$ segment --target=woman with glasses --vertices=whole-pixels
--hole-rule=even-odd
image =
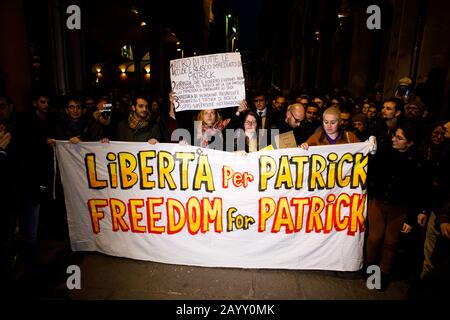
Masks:
[[[259,118],[254,111],[248,111],[243,113],[243,126],[235,131],[235,145],[234,150],[236,151],[255,152],[259,150],[259,143],[260,139],[259,134],[260,123]]]
[[[356,135],[349,131],[344,131],[341,127],[342,122],[341,117],[341,113],[338,109],[334,107],[330,107],[324,111],[323,115],[322,128],[318,129],[314,134],[307,139],[307,141],[301,144],[300,147],[306,150],[311,146],[341,144],[361,142],[356,136]]]

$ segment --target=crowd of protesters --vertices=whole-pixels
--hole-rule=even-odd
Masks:
[[[367,240],[365,249],[367,265],[379,265],[381,270],[381,290],[385,290],[394,276],[407,274],[410,279],[420,278],[416,296],[420,296],[432,288],[436,292],[449,277],[450,209],[450,119],[439,119],[412,90],[405,93],[400,86],[395,96],[381,99],[380,91],[354,100],[336,90],[329,94],[305,92],[284,94],[280,91],[253,91],[235,108],[174,112],[174,93],[159,97],[116,90],[104,95],[55,99],[45,92],[36,92],[28,112],[21,114],[15,112],[14,103],[5,95],[0,95],[0,172],[1,178],[0,203],[3,221],[1,233],[1,260],[2,284],[12,280],[17,273],[25,277],[36,277],[38,229],[46,227],[50,230],[65,229],[63,191],[57,176],[52,147],[56,140],[67,140],[72,143],[84,141],[132,141],[154,143],[182,143],[228,151],[255,152],[266,146],[276,145],[275,135],[292,131],[297,146],[306,149],[310,146],[352,143],[367,140],[372,136],[376,137],[377,153],[370,156],[368,178]],[[232,142],[223,131],[227,129],[233,129]],[[44,211],[50,212],[53,216],[44,221]],[[55,225],[48,225],[51,221],[60,221]]]

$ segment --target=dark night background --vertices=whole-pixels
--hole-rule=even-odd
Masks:
[[[34,88],[46,88],[55,95],[65,95],[75,93],[88,94],[117,89],[141,88],[156,95],[166,95],[169,90],[168,64],[170,59],[218,52],[241,51],[247,88],[279,89],[283,92],[329,92],[336,87],[356,98],[367,95],[375,86],[382,87],[384,98],[391,97],[401,77],[409,76],[415,84],[428,89],[428,107],[443,114],[448,110],[450,82],[449,63],[449,25],[445,22],[450,10],[449,2],[417,0],[412,1],[400,0],[355,1],[349,0],[290,0],[286,1],[264,0],[239,1],[235,0],[151,1],[138,0],[108,1],[67,0],[7,1],[0,2],[0,41],[2,48],[0,55],[0,70],[7,79],[6,90],[16,103],[18,110],[29,109],[30,94]],[[66,29],[67,6],[77,4],[81,10],[81,30]],[[381,8],[381,30],[367,30],[367,6],[375,4]],[[133,59],[124,58],[120,49],[125,45],[132,47]],[[121,76],[123,67],[126,75]]]

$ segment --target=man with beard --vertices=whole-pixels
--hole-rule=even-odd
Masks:
[[[125,119],[118,123],[116,140],[123,141],[146,142],[153,144],[158,143],[161,138],[161,132],[158,124],[152,122],[150,117],[147,98],[141,95],[137,95],[133,100],[131,109],[132,109],[128,119]]]

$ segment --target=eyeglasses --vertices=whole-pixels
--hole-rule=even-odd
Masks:
[[[70,105],[67,107],[71,110],[80,109],[82,109],[82,106],[80,105]]]
[[[289,111],[293,118],[296,124],[297,123],[301,123],[302,120],[295,117],[295,116],[292,111]]]
[[[252,125],[256,125],[257,123],[257,121],[245,121],[245,123],[244,121],[245,125],[250,125],[248,126]]]

